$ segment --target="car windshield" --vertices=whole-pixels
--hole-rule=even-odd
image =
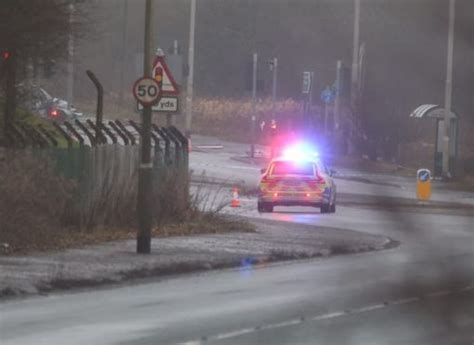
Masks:
[[[277,161],[272,164],[271,171],[271,175],[278,175],[276,176],[285,175],[289,175],[302,176],[309,177],[314,176],[315,166],[314,162],[304,162],[282,161]]]

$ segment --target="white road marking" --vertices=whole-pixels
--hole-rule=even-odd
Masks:
[[[400,305],[407,304],[419,301],[421,299],[418,297],[408,297],[410,298],[406,298],[394,301],[389,302],[390,305]]]
[[[428,298],[432,298],[444,296],[454,293],[453,291],[447,290],[441,290],[436,292],[430,293],[426,295]]]
[[[383,308],[388,306],[385,304],[374,304],[376,305],[371,305],[364,307],[352,310],[351,313],[360,313],[367,312]]]
[[[423,298],[432,297],[430,298],[445,296],[456,293],[466,292],[474,289],[474,283],[457,290],[442,290],[430,293],[427,294],[421,297],[410,297],[382,303],[370,305],[358,308],[341,311],[332,312],[307,318],[303,317],[296,319],[292,319],[276,323],[245,328],[238,330],[204,337],[200,340],[196,340],[180,343],[184,345],[200,345],[209,340],[220,340],[232,338],[261,331],[297,325],[309,320],[314,321],[320,321],[356,314],[373,311],[393,306],[403,305],[418,302]]]
[[[254,327],[250,328],[246,328],[239,330],[226,333],[219,334],[215,336],[209,337],[208,338],[208,339],[221,340],[235,337],[250,333],[252,333],[256,331],[256,328]]]
[[[474,290],[474,284],[470,284],[472,285],[469,285],[459,290],[459,292],[466,292],[472,290]]]
[[[337,311],[339,312],[334,312],[326,314],[320,315],[315,316],[311,318],[311,320],[316,321],[324,320],[334,318],[336,318],[347,314],[343,311]]]
[[[263,326],[259,329],[264,330],[273,329],[278,328],[285,327],[302,323],[306,319],[301,318],[299,319],[295,319],[282,322],[268,325]]]

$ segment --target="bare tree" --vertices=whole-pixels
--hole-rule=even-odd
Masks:
[[[4,127],[4,134],[11,130],[16,110],[17,82],[26,77],[27,66],[32,66],[36,74],[39,65],[49,63],[53,60],[57,61],[67,56],[67,42],[70,32],[79,33],[78,28],[72,27],[80,24],[77,20],[71,24],[69,20],[69,5],[72,1],[58,0],[2,0],[0,7],[0,50],[8,53],[8,58],[3,57],[0,67],[0,81],[3,85],[5,102]]]

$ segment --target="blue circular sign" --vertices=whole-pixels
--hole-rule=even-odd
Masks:
[[[418,172],[418,179],[422,182],[427,182],[430,178],[430,172],[427,170],[422,170]]]
[[[325,103],[327,104],[332,102],[333,101],[335,96],[332,90],[328,88],[327,88],[321,92],[321,100]]]

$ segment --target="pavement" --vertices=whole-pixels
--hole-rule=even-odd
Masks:
[[[230,267],[243,267],[251,265],[265,265],[271,262],[314,257],[327,257],[331,255],[348,254],[388,248],[397,244],[387,237],[328,227],[314,227],[303,224],[295,224],[289,227],[285,223],[263,219],[253,221],[257,228],[255,233],[231,233],[212,235],[200,235],[164,238],[155,238],[152,242],[152,253],[148,255],[135,255],[136,240],[120,241],[51,253],[39,253],[30,255],[0,256],[0,299],[27,294],[48,293],[52,291],[119,283],[133,279],[152,277],[162,277],[167,275]]]
[[[10,300],[0,303],[1,345],[18,344],[194,344],[415,344],[474,344],[474,227],[473,194],[435,189],[433,193],[434,204],[418,205],[414,196],[413,181],[383,176],[381,182],[389,180],[389,185],[380,182],[375,176],[363,176],[363,182],[346,177],[336,180],[340,194],[357,200],[367,198],[371,203],[354,202],[339,205],[336,214],[322,215],[316,209],[277,207],[274,214],[258,214],[253,196],[242,197],[242,208],[223,210],[269,226],[267,236],[274,237],[280,251],[289,248],[314,249],[320,237],[335,236],[343,240],[372,235],[379,239],[391,239],[398,244],[387,249],[329,257],[325,256],[275,263],[244,261],[236,268],[182,275],[113,286]],[[244,145],[223,142],[223,148],[193,152],[190,164],[196,174],[232,184],[242,182],[250,185],[258,179],[258,166],[237,161],[231,158],[242,154]],[[233,234],[240,239],[208,237],[202,242],[211,241],[208,250],[239,253],[246,247],[255,251],[255,241]],[[192,144],[216,144],[217,139],[196,137]],[[401,206],[386,203],[384,198],[404,199],[408,203]],[[205,184],[214,187],[224,200],[227,194],[216,184]]]

